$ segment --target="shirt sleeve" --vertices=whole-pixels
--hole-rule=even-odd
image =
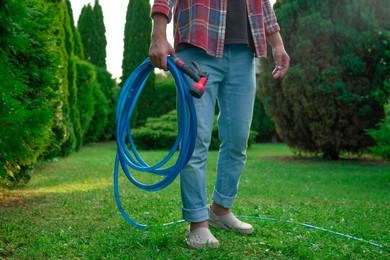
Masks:
[[[269,1],[270,0],[262,0],[263,2],[263,16],[265,28],[266,35],[269,35],[274,33],[280,31],[280,28],[278,22],[277,24],[277,19],[273,9]]]
[[[167,18],[169,23],[172,19],[172,8],[176,1],[177,0],[154,0],[151,10],[151,12],[150,16],[153,17],[153,15],[158,13],[161,14],[165,15]]]

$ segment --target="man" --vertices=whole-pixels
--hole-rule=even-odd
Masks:
[[[187,63],[195,61],[200,65],[202,70],[209,73],[209,79],[202,97],[194,100],[198,126],[195,150],[189,162],[182,170],[180,174],[183,218],[191,224],[187,236],[187,243],[191,248],[218,247],[220,242],[209,231],[209,225],[219,228],[232,229],[240,233],[249,234],[253,232],[253,227],[249,224],[238,220],[230,211],[237,194],[239,179],[246,161],[246,152],[252,118],[256,87],[255,76],[255,57],[267,57],[267,40],[271,44],[276,66],[272,74],[275,79],[283,77],[288,70],[290,58],[286,52],[279,31],[280,29],[269,0],[155,0],[152,7],[151,16],[153,20],[152,37],[149,54],[152,65],[167,71],[167,55],[178,56]],[[206,183],[206,164],[210,142],[216,102],[219,106],[218,127],[221,144],[219,152],[216,181],[212,197],[213,202],[209,208],[207,204]],[[175,27],[174,48],[167,42],[166,31],[167,24],[173,19]]]

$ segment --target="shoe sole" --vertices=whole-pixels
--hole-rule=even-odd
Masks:
[[[187,244],[189,248],[194,249],[209,248],[217,248],[219,247],[219,243],[217,244],[210,243],[204,244],[195,244],[189,243],[187,240]]]

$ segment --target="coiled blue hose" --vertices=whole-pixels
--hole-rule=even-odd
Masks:
[[[126,81],[122,89],[117,103],[116,120],[116,132],[117,152],[114,171],[114,190],[116,203],[120,212],[126,221],[138,228],[146,228],[147,226],[136,222],[128,216],[123,208],[120,200],[118,180],[119,170],[119,165],[129,180],[136,186],[143,190],[150,191],[157,191],[164,188],[174,181],[182,169],[188,162],[193,152],[195,144],[197,131],[196,114],[192,97],[189,93],[188,88],[188,84],[183,73],[177,68],[173,61],[173,57],[168,57],[167,65],[170,72],[175,80],[178,96],[178,135],[172,148],[163,160],[154,165],[148,165],[141,157],[138,153],[132,138],[130,121],[140,95],[151,71],[155,68],[151,64],[149,58],[144,61],[129,77]],[[160,181],[153,184],[143,184],[136,180],[132,175],[129,168],[142,172],[147,172],[165,177]],[[165,168],[165,166],[176,152],[179,149],[178,157],[175,164]]]

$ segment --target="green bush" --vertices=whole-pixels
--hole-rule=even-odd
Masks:
[[[92,142],[96,142],[104,139],[104,133],[108,123],[108,116],[110,111],[106,97],[101,89],[100,84],[97,84],[93,94],[94,100],[95,101],[94,106],[94,114],[92,118],[92,122],[89,126],[85,135],[85,143]]]
[[[166,78],[160,78],[153,84],[146,84],[143,89],[141,93],[135,110],[132,117],[132,125],[137,128],[146,124],[147,118],[152,117],[158,117],[168,113],[171,111],[176,109],[176,86],[173,77],[168,77]]]
[[[81,141],[81,145],[87,142],[92,142],[97,141],[102,137],[107,126],[108,116],[109,111],[108,102],[106,97],[102,90],[102,88],[98,81],[97,72],[94,65],[86,61],[78,59],[76,64],[77,66],[77,98],[78,110],[80,114],[81,134],[82,138]]]
[[[105,127],[103,135],[100,140],[111,140],[115,139],[115,133],[116,111],[116,105],[120,90],[119,86],[112,77],[112,76],[106,69],[102,68],[96,67],[97,79],[101,87],[101,89],[105,96],[107,101],[108,111],[107,119],[107,123]]]
[[[149,149],[170,149],[174,143],[177,135],[177,120],[176,109],[166,114],[161,116],[157,118],[153,117],[148,118],[145,125],[136,129],[132,130],[132,136],[135,144],[139,147]]]
[[[45,1],[37,0],[8,0],[0,2],[0,160],[0,183],[11,186],[21,180],[28,180],[30,170],[38,160],[68,155],[81,147],[84,141],[95,141],[102,137],[107,127],[108,113],[114,114],[114,100],[119,90],[114,91],[110,94],[111,110],[109,110],[106,94],[99,84],[99,80],[108,76],[101,72],[98,79],[94,66],[79,59],[82,55],[82,45],[72,17],[72,12],[69,0],[49,0]],[[109,74],[110,81],[105,87],[115,89],[116,85]],[[90,126],[93,119],[93,127]]]
[[[63,105],[62,109],[63,115],[62,120],[64,121],[67,128],[65,140],[61,145],[60,156],[67,156],[73,152],[79,150],[82,144],[82,135],[80,119],[80,113],[78,107],[77,73],[77,57],[75,51],[77,51],[77,46],[81,45],[79,38],[73,34],[76,30],[74,27],[71,15],[72,12],[68,0],[66,1],[59,1],[58,6],[60,10],[60,14],[59,18],[61,25],[59,29],[59,44],[63,49],[62,53],[63,57],[61,65],[63,71],[60,76],[62,83],[62,87],[61,92]]]
[[[354,0],[346,4],[342,1],[312,1],[295,0],[291,1],[278,1],[274,8],[282,28],[285,46],[291,57],[291,67],[287,75],[281,80],[272,79],[271,73],[275,66],[272,60],[262,60],[260,83],[260,96],[267,113],[275,123],[277,132],[288,146],[304,152],[321,154],[325,158],[337,160],[343,152],[359,154],[373,144],[372,138],[366,133],[365,129],[373,127],[384,117],[383,105],[387,102],[390,91],[382,84],[389,74],[390,51],[389,53],[390,36],[389,32],[390,26],[389,20],[381,16],[389,13],[388,6],[383,0],[379,2]]]
[[[48,7],[44,2],[35,0],[23,1],[8,0],[0,2],[0,117],[0,178],[0,183],[10,186],[19,181],[29,179],[28,173],[30,169],[51,143],[52,134],[51,129],[53,125],[58,100],[57,91],[59,87],[58,79],[52,75],[57,75],[59,62],[56,55],[56,43],[53,34],[53,18]]]
[[[268,117],[266,113],[263,105],[262,105],[260,97],[257,95],[255,101],[254,107],[253,118],[252,122],[251,129],[257,133],[254,137],[255,138],[255,142],[265,142],[274,141],[276,136],[275,126],[272,120]]]
[[[153,113],[152,117],[157,117],[168,113],[174,109],[176,108],[176,86],[173,78],[169,77],[168,78],[161,80],[156,81],[155,84],[155,95],[152,102],[151,109]]]
[[[375,146],[370,147],[370,150],[376,155],[381,157],[385,159],[390,159],[390,105],[386,105],[386,118],[379,123],[378,122],[377,128],[373,128],[366,131],[370,134],[370,135],[376,142]]]

